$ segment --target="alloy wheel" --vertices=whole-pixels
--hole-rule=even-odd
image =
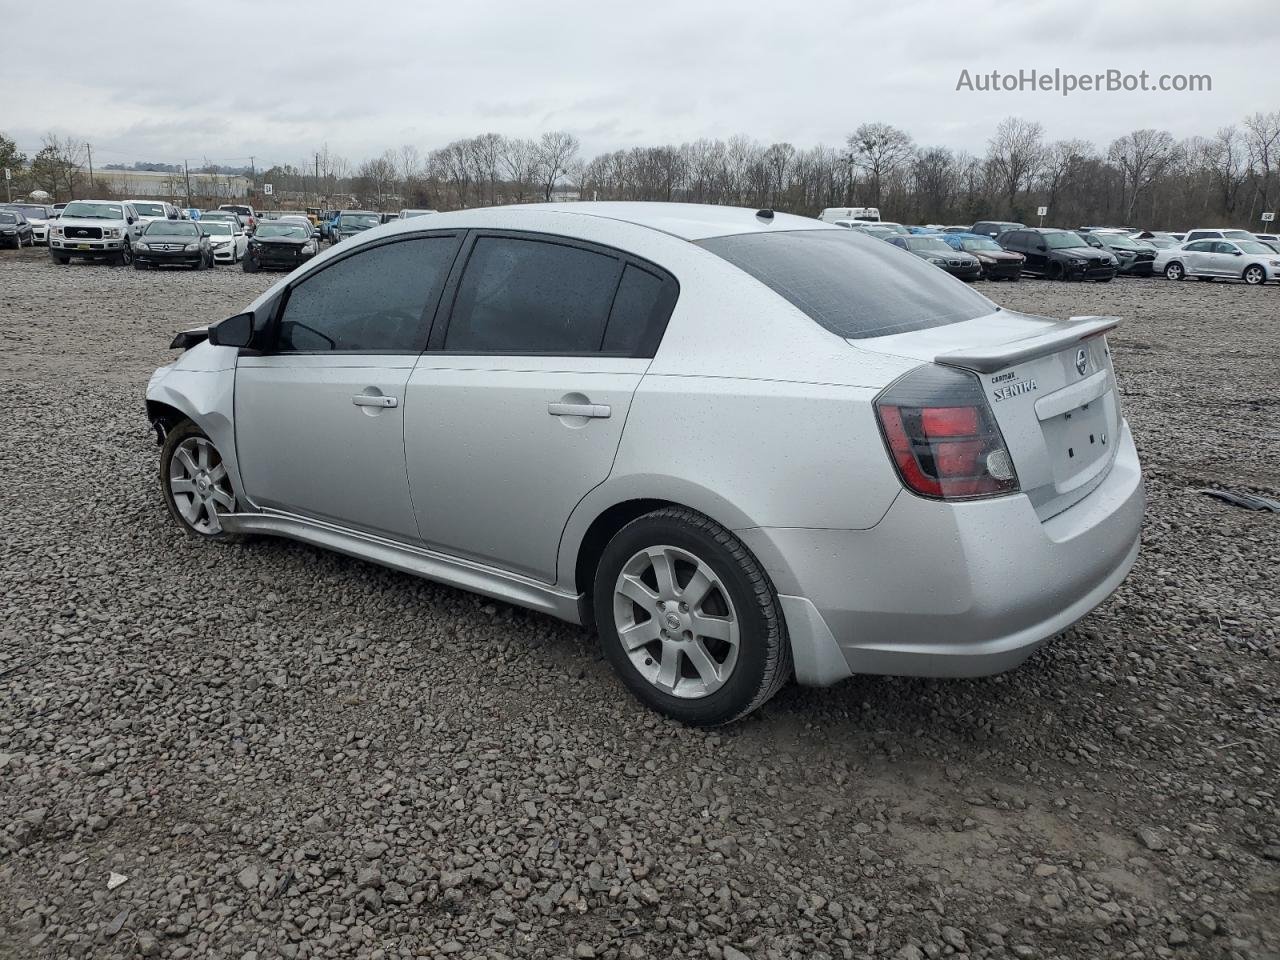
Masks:
[[[1256,285],[1262,283],[1266,277],[1261,267],[1253,266],[1246,270],[1244,276],[1245,282],[1251,285]]]
[[[192,436],[183,440],[175,449],[169,465],[169,487],[176,507],[186,523],[196,532],[207,535],[214,535],[223,531],[217,512],[233,512],[235,501],[226,467],[211,442],[203,436]]]
[[[614,584],[613,619],[622,648],[640,675],[662,693],[685,699],[706,697],[721,688],[731,677],[740,651],[740,621],[727,587],[709,565],[689,551],[669,545],[654,545],[637,552],[624,564]]]

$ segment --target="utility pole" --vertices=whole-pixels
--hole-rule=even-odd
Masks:
[[[90,179],[90,190],[92,195],[94,188],[94,177],[92,155],[91,145],[86,141],[85,145],[87,153]]]
[[[187,202],[187,206],[189,209],[192,205],[190,180],[189,173],[189,161],[184,158],[184,176]]]
[[[319,163],[319,153],[315,152],[315,172],[316,194],[316,200],[317,206],[321,205],[320,200],[321,188],[320,184]]]
[[[251,167],[251,173],[249,189],[249,196],[252,198],[254,190],[256,178],[256,171],[255,158],[250,155]]]

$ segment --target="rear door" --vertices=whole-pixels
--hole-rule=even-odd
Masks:
[[[1242,256],[1239,250],[1233,243],[1223,240],[1213,241],[1213,252],[1207,255],[1211,265],[1212,275],[1220,277],[1235,277],[1241,272]]]
[[[406,458],[417,522],[425,543],[434,549],[554,583],[560,535],[575,504],[609,475],[634,392],[649,364],[674,300],[674,280],[657,268],[611,250],[556,237],[504,232],[477,232],[464,252],[465,266],[445,297],[452,306],[446,323],[437,323],[430,349],[413,372],[406,391]]]

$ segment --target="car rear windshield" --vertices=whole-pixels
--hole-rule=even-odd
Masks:
[[[146,216],[165,216],[165,209],[163,204],[147,202],[134,202],[133,205],[139,214]]]
[[[699,240],[699,245],[729,261],[799,308],[824,328],[844,338],[861,339],[931,328],[984,316],[999,309],[993,302],[925,261],[880,240],[851,231],[832,229],[743,234]]]
[[[18,222],[16,214],[0,212],[0,223],[15,224]]]

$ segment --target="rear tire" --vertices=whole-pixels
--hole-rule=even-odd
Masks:
[[[1170,280],[1179,281],[1186,279],[1186,273],[1181,263],[1177,261],[1173,261],[1166,265],[1164,272],[1165,277]]]
[[[773,585],[756,559],[729,530],[688,508],[672,507],[651,512],[629,523],[608,542],[597,567],[593,593],[595,619],[604,651],[618,675],[637,698],[664,715],[694,726],[725,725],[761,707],[792,675],[792,653]]]

